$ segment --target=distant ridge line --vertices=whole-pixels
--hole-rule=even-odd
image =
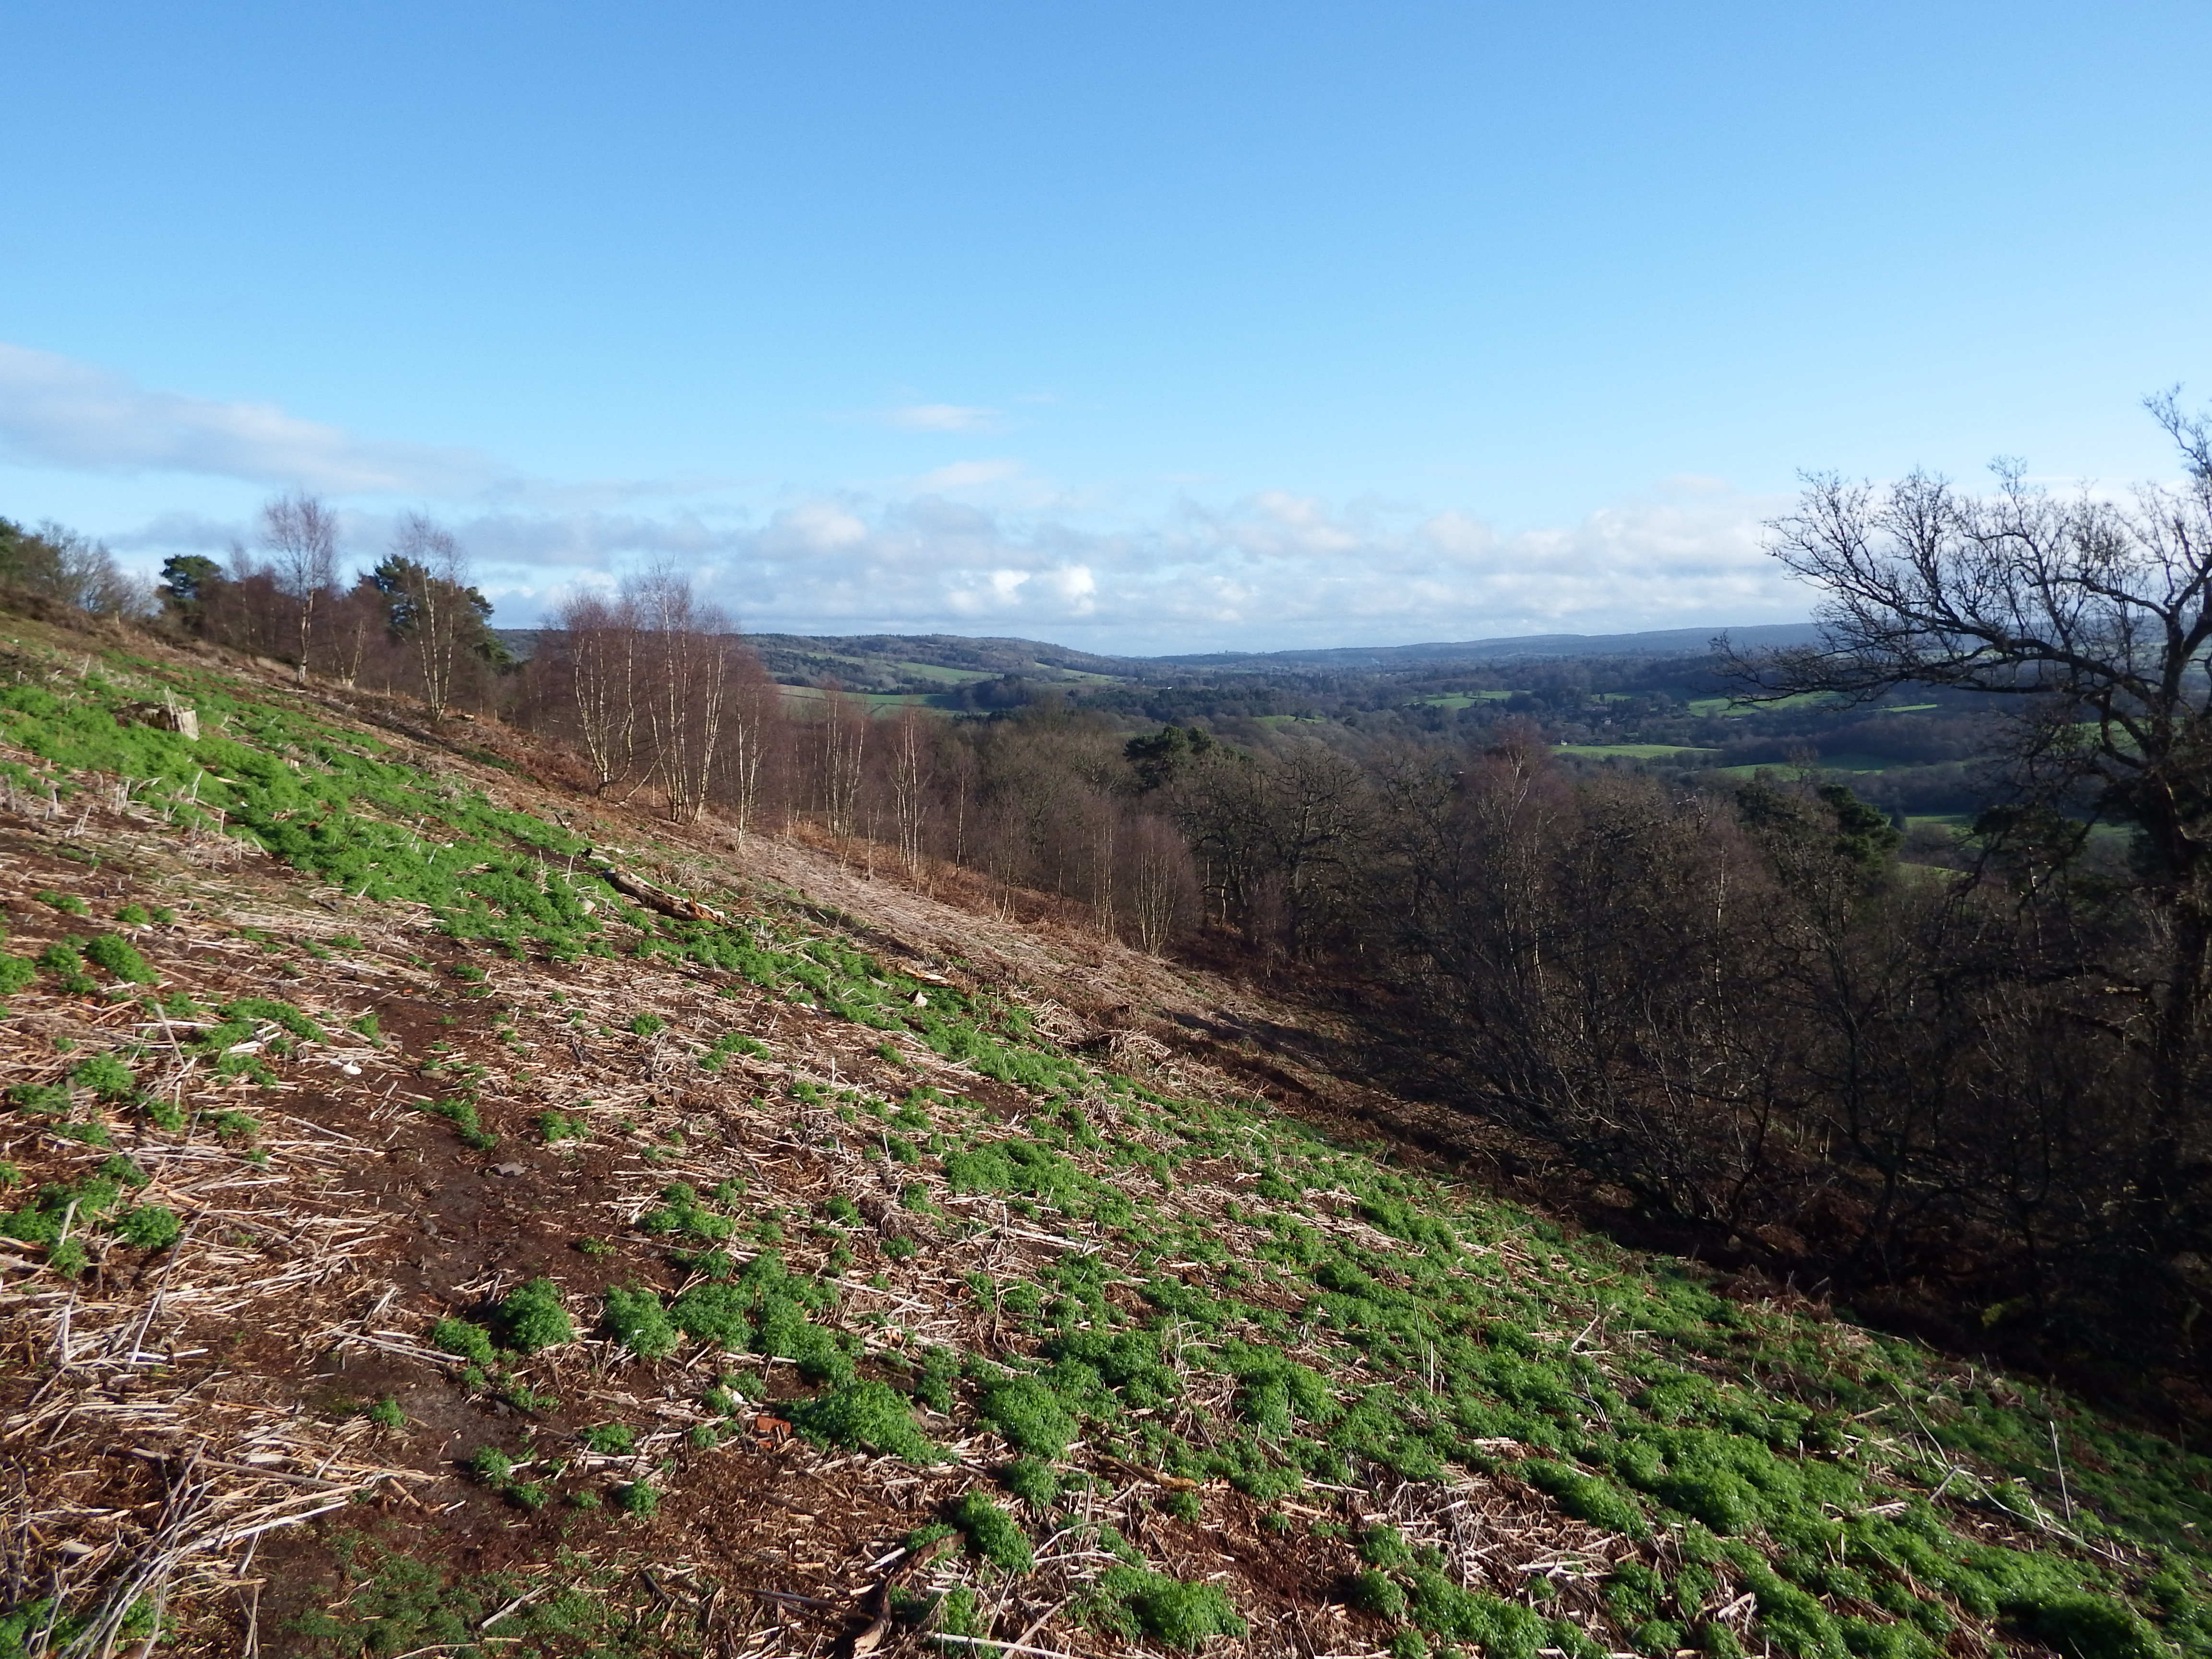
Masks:
[[[1608,635],[1551,634],[1452,642],[1439,641],[1401,646],[1322,647],[1261,653],[1184,653],[1132,659],[1194,666],[1237,666],[1267,663],[1378,666],[1433,660],[1525,656],[1600,655],[1667,655],[1703,653],[1715,638],[1724,635],[1738,645],[1775,647],[1810,643],[1819,639],[1819,626],[1805,623],[1725,627],[1700,627]]]
[[[1265,672],[1271,668],[1381,668],[1435,662],[1573,656],[1656,656],[1702,653],[1722,635],[1739,645],[1771,647],[1811,643],[1820,637],[1817,624],[1802,623],[1725,627],[1698,627],[1600,635],[1559,633],[1405,645],[1299,648],[1257,653],[1223,652],[1114,656],[1019,637],[953,635],[943,634],[829,635],[758,633],[745,636],[775,666],[833,671],[839,658],[853,663],[905,659],[990,673],[1020,674],[1042,669],[1127,678],[1163,668]],[[520,657],[532,655],[547,629],[493,629]]]

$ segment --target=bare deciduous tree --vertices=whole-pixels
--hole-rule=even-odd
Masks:
[[[720,762],[717,799],[727,811],[740,840],[750,832],[769,782],[771,757],[780,752],[783,721],[781,691],[768,676],[757,656],[743,644],[733,642],[729,656],[729,685]]]
[[[577,734],[593,775],[596,793],[604,797],[630,775],[635,763],[639,672],[639,633],[634,610],[627,599],[611,600],[600,594],[578,593],[567,599],[556,617],[563,635]]]
[[[730,623],[717,608],[697,600],[688,580],[661,566],[629,583],[625,597],[641,633],[644,703],[655,774],[660,781],[671,818],[681,823],[696,822],[703,808],[721,734],[729,673]]]
[[[308,677],[314,612],[318,599],[337,581],[337,523],[335,516],[320,500],[302,491],[272,499],[262,508],[262,542],[271,556],[271,570],[280,591],[292,602],[295,614],[298,681],[304,685]]]
[[[825,829],[842,842],[856,833],[869,720],[866,704],[855,704],[833,684],[824,698],[824,714],[819,729],[822,798]]]
[[[2061,501],[2028,485],[2017,463],[2000,463],[1996,491],[1980,498],[1922,472],[1887,488],[1812,477],[1796,512],[1773,523],[1771,552],[1823,592],[1820,645],[1739,659],[1738,669],[1771,695],[1818,691],[1868,699],[1905,685],[1953,687],[2016,702],[2012,779],[2028,805],[2049,810],[2045,823],[2074,821],[2075,846],[2098,817],[2134,831],[2144,891],[2165,945],[2154,982],[2132,987],[2147,1016],[2148,1055],[2161,1130],[2151,1143],[2145,1191],[2163,1200],[2191,1158],[2209,1095],[2203,1029],[2212,994],[2212,425],[2184,415],[2171,392],[2148,404],[2176,445],[2185,477],[2179,487],[2142,487],[2130,505],[2083,496]]]
[[[410,511],[398,520],[389,564],[395,624],[411,646],[428,712],[434,717],[443,715],[452,696],[459,643],[469,620],[476,615],[469,589],[465,558],[454,535],[422,514]]]
[[[903,709],[890,732],[890,777],[895,832],[899,858],[909,880],[920,878],[923,863],[923,843],[929,792],[933,772],[932,744],[921,712],[910,707]]]
[[[1122,839],[1127,869],[1127,899],[1139,946],[1150,953],[1160,954],[1185,919],[1194,884],[1188,851],[1171,824],[1150,813],[1136,818]]]

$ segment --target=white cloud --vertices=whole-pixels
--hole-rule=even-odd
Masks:
[[[908,430],[929,432],[963,433],[989,430],[998,423],[998,411],[988,408],[933,403],[907,405],[886,411],[882,418],[889,424]]]
[[[1759,524],[1779,505],[1722,489],[1671,489],[1594,514],[1570,527],[1505,534],[1469,515],[1268,492],[1224,507],[1188,502],[1154,524],[1102,527],[1055,516],[1005,514],[934,495],[878,499],[852,494],[795,499],[756,517],[489,514],[458,526],[509,620],[523,621],[563,585],[651,559],[672,557],[751,629],[817,633],[974,631],[1030,635],[1126,652],[1386,643],[1793,620],[1806,615],[1807,598],[1758,547]]]
[[[918,482],[920,489],[925,492],[981,489],[1022,477],[1025,469],[1019,460],[1005,458],[952,463],[923,476]]]
[[[1128,652],[1398,642],[1797,619],[1808,599],[1758,547],[1759,525],[1784,503],[1747,497],[1712,478],[1682,477],[1567,526],[1507,533],[1463,510],[1435,511],[1373,498],[1337,502],[1285,489],[1140,509],[1121,495],[1071,493],[1006,457],[956,461],[897,489],[797,492],[750,500],[727,478],[568,483],[528,480],[470,452],[371,441],[273,408],[155,392],[54,355],[0,343],[0,455],[80,473],[195,474],[343,495],[343,550],[356,564],[371,563],[388,543],[391,524],[374,498],[393,493],[445,502],[504,622],[529,623],[563,590],[647,562],[672,561],[755,629],[800,632],[976,631],[1030,634]],[[217,550],[252,525],[179,509],[111,539],[148,563],[173,550]],[[975,430],[993,411],[927,404],[893,412],[897,422],[923,430]]]
[[[332,426],[303,419],[271,404],[218,402],[183,394],[145,390],[117,375],[58,355],[0,342],[0,446],[19,460],[82,470],[199,473],[338,494],[402,492],[441,497],[474,493],[498,482],[497,469],[473,452],[359,439]]]

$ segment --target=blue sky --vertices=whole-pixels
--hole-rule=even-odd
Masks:
[[[2212,11],[2200,5],[1011,4],[48,6],[0,4],[10,134],[0,167],[0,514],[69,521],[150,568],[166,551],[222,548],[273,489],[314,488],[343,509],[349,553],[373,562],[397,512],[424,507],[459,529],[505,621],[525,623],[563,587],[668,557],[756,629],[1018,633],[1114,650],[1256,648],[1790,619],[1807,605],[1757,552],[1759,529],[1812,467],[1883,477],[1919,463],[1967,477],[2001,452],[2051,479],[2122,483],[2172,469],[2138,399],[2178,381],[2212,402],[2212,249],[2201,66],[2212,59]]]

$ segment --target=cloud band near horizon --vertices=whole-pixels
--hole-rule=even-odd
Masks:
[[[1759,547],[1759,523],[1778,507],[1711,483],[1682,482],[1559,529],[1504,534],[1472,514],[1264,490],[1224,504],[1177,499],[1132,522],[1103,522],[1004,459],[958,464],[902,489],[787,491],[764,501],[733,503],[709,494],[646,511],[613,511],[606,501],[659,488],[534,484],[472,452],[364,440],[276,408],[149,391],[73,360],[0,343],[0,449],[20,465],[79,473],[201,475],[266,488],[307,488],[338,500],[349,556],[364,568],[381,555],[398,498],[442,505],[507,624],[529,626],[568,588],[611,582],[623,568],[671,560],[753,631],[1045,634],[1112,651],[1253,649],[1800,620],[1808,598]],[[149,566],[171,551],[214,551],[250,536],[250,520],[173,512],[108,538],[118,551]]]

